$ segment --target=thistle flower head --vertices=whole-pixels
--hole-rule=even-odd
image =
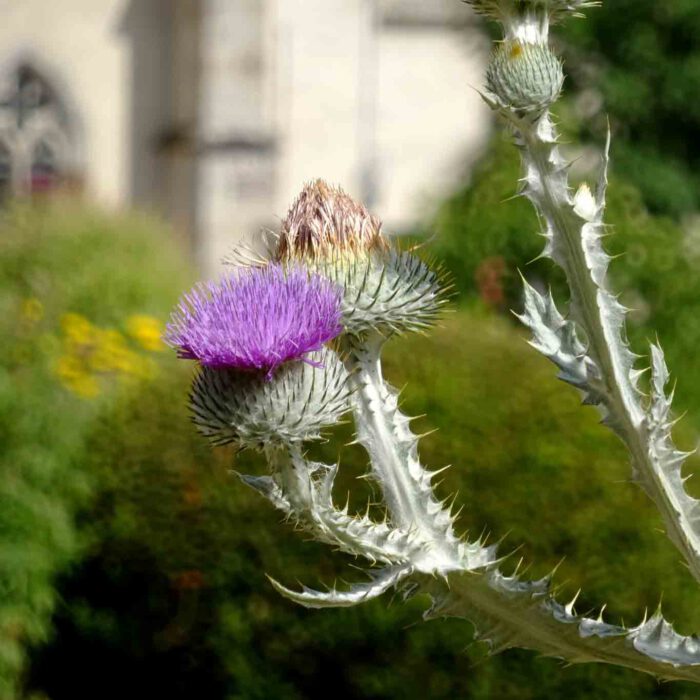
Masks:
[[[389,247],[382,234],[382,224],[378,218],[370,214],[366,208],[339,188],[334,187],[319,179],[307,184],[291,207],[281,227],[275,257],[279,260],[299,259],[314,260],[340,254],[355,254],[376,250],[385,250]]]
[[[200,284],[184,296],[175,310],[166,329],[165,340],[182,358],[198,360],[202,365],[213,368],[234,368],[242,370],[264,370],[270,376],[279,365],[287,361],[304,357],[307,353],[317,350],[341,332],[341,290],[329,280],[299,267],[285,268],[277,263],[265,267],[239,270],[217,283]]]
[[[384,333],[400,333],[421,330],[428,327],[439,317],[448,297],[449,291],[443,270],[435,269],[410,252],[391,249],[385,252],[377,252],[355,258],[330,258],[311,263],[310,267],[339,285],[343,289],[342,310],[342,320],[344,332],[357,335],[372,330],[379,330]]]

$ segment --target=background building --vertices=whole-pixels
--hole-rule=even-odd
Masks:
[[[471,85],[479,85],[488,49],[469,9],[457,0],[209,0],[15,0],[0,0],[0,196],[45,190],[59,183],[84,191],[87,197],[112,206],[138,206],[162,212],[182,235],[203,267],[211,269],[234,241],[267,225],[273,228],[305,181],[319,176],[339,184],[368,203],[397,232],[415,225],[430,213],[432,205],[454,185],[485,144],[489,127],[488,111]]]

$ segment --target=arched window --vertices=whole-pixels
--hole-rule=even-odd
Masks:
[[[20,64],[15,70],[9,81],[6,81],[5,93],[0,100],[0,108],[8,114],[19,129],[26,127],[31,122],[33,118],[51,113],[52,118],[64,129],[68,120],[66,111],[55,92],[46,79],[42,77],[38,71],[28,64]]]
[[[0,202],[11,195],[33,195],[54,190],[63,180],[76,175],[76,150],[73,126],[69,113],[52,84],[36,69],[25,61],[17,65],[12,72],[0,78]]]

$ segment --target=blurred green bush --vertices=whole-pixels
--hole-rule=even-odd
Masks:
[[[261,699],[349,698],[616,698],[683,697],[684,686],[659,687],[653,679],[606,666],[563,669],[557,661],[541,660],[526,652],[511,652],[484,662],[481,647],[470,647],[471,626],[457,621],[420,622],[421,599],[406,605],[390,597],[349,611],[306,611],[276,596],[263,575],[267,572],[290,584],[359,576],[348,561],[292,531],[263,499],[242,486],[231,469],[248,472],[264,469],[255,456],[210,449],[188,424],[186,401],[190,368],[173,367],[103,412],[85,447],[85,469],[99,476],[101,495],[81,519],[93,542],[82,565],[64,580],[55,642],[34,660],[32,684],[52,698],[120,698],[137,688],[141,697]],[[688,629],[700,623],[697,591],[658,528],[658,517],[642,495],[623,482],[628,476],[624,451],[599,423],[594,410],[581,408],[575,392],[553,380],[553,369],[527,346],[522,335],[503,319],[461,310],[431,336],[392,341],[387,360],[387,374],[397,383],[408,382],[405,399],[408,413],[428,413],[415,428],[442,430],[424,440],[422,454],[433,467],[455,461],[440,490],[443,496],[458,490],[467,510],[461,524],[476,536],[487,526],[496,538],[510,531],[504,550],[523,544],[519,554],[535,562],[531,575],[542,575],[566,557],[559,573],[567,596],[584,587],[581,609],[608,601],[612,614],[632,621],[648,606],[655,606],[663,590],[668,613]],[[342,476],[337,499],[344,502],[347,489],[361,490],[366,459],[358,447],[341,449]],[[346,442],[351,433],[341,427],[331,443],[314,450],[316,457],[335,460],[337,442]]]
[[[153,319],[140,314],[158,314],[161,318],[188,274],[178,255],[168,249],[164,235],[152,221],[136,217],[110,217],[58,203],[34,209],[21,205],[3,213],[0,223],[0,336],[4,340],[0,361],[0,661],[0,698],[16,699],[28,648],[50,637],[50,617],[57,600],[55,578],[80,552],[82,539],[75,525],[75,514],[90,492],[91,478],[76,458],[93,416],[116,387],[135,380],[154,370]]]
[[[700,206],[700,140],[700,107],[696,106],[700,79],[700,4],[694,0],[613,0],[586,12],[586,20],[568,22],[557,28],[556,34],[561,41],[570,79],[567,84],[576,91],[581,123],[581,136],[600,142],[607,127],[607,116],[611,118],[616,144],[616,168],[619,175],[640,189],[645,202],[653,211],[678,217],[695,212]]]
[[[147,317],[160,318],[187,283],[187,272],[166,240],[148,233],[149,223],[68,212],[64,217],[22,210],[10,217],[2,255],[2,322],[11,343],[2,368],[3,500],[11,505],[0,510],[0,547],[5,595],[0,602],[3,695],[14,699],[26,649],[32,646],[32,663],[24,678],[27,693],[50,698],[196,697],[236,699],[381,698],[689,698],[696,690],[684,685],[658,686],[653,679],[606,666],[562,668],[559,663],[516,650],[486,661],[469,625],[458,621],[421,622],[422,599],[405,604],[390,597],[353,610],[313,612],[298,608],[275,595],[264,576],[267,571],[289,585],[356,577],[352,562],[293,532],[264,500],[240,484],[233,471],[252,472],[264,469],[256,456],[211,449],[189,424],[186,400],[191,368],[157,349]],[[415,426],[418,431],[441,429],[422,442],[422,455],[433,468],[453,462],[440,489],[445,496],[457,490],[466,506],[461,525],[475,536],[486,527],[495,539],[508,535],[502,547],[534,563],[529,575],[542,575],[566,557],[559,571],[563,598],[582,588],[581,611],[608,602],[611,617],[633,622],[663,594],[666,611],[686,633],[700,628],[699,593],[659,529],[658,516],[642,494],[627,485],[626,454],[570,388],[554,381],[555,369],[528,347],[522,330],[490,311],[518,298],[514,267],[537,250],[536,223],[524,202],[482,207],[484,227],[465,194],[446,205],[436,246],[456,272],[466,303],[432,334],[391,341],[386,373],[397,386],[406,383],[405,407],[409,414],[427,414]],[[673,225],[650,219],[631,189],[615,205],[632,217],[628,237],[634,252],[615,264],[617,278],[646,300],[663,269],[682,271],[685,276],[662,291],[684,318],[693,319],[693,266]],[[357,477],[366,471],[366,457],[358,446],[342,447],[338,501],[352,488],[354,507],[361,508],[373,487]],[[505,184],[484,165],[474,190],[500,201]],[[313,449],[316,457],[332,461],[351,433],[341,425],[330,442]],[[650,303],[635,332],[641,339],[651,321],[673,317]],[[662,339],[679,356],[686,341],[667,327]],[[472,282],[482,259],[502,255],[508,264],[494,264]],[[68,374],[59,371],[64,356],[80,360]],[[540,262],[540,280],[558,282]],[[684,447],[692,440],[691,421],[685,421]],[[79,380],[94,379],[97,396]],[[453,253],[445,245],[448,233],[455,236]],[[503,235],[495,248],[488,234]],[[480,289],[481,302],[468,301]]]

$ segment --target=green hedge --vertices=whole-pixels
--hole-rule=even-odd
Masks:
[[[100,477],[100,499],[81,517],[92,543],[83,565],[63,581],[56,639],[35,661],[32,685],[56,699],[81,697],[120,698],[135,691],[140,697],[256,699],[357,698],[616,698],[682,697],[688,686],[658,686],[653,679],[620,669],[598,666],[568,668],[517,650],[485,661],[483,647],[470,645],[471,626],[458,621],[421,622],[422,600],[406,605],[390,596],[353,610],[306,611],[275,595],[265,577],[266,572],[289,584],[358,576],[347,560],[291,531],[267,503],[243,486],[230,469],[248,472],[264,469],[255,456],[210,449],[189,425],[186,402],[189,368],[168,366],[157,381],[148,381],[102,413],[86,445],[84,468]],[[503,551],[522,545],[519,555],[534,563],[530,575],[542,575],[566,556],[560,570],[564,597],[583,587],[580,610],[608,601],[611,616],[633,621],[663,593],[667,611],[687,631],[700,625],[700,599],[692,582],[658,528],[658,516],[641,493],[624,482],[629,473],[623,449],[598,422],[595,410],[580,407],[576,392],[554,380],[554,369],[527,346],[522,335],[503,319],[460,310],[431,335],[391,342],[386,371],[395,384],[408,383],[404,403],[409,414],[428,414],[415,429],[441,429],[423,441],[422,454],[432,467],[453,463],[440,493],[458,491],[466,508],[461,525],[476,536],[486,527],[495,539],[508,534]],[[340,502],[349,488],[361,493],[354,501],[359,509],[367,493],[355,478],[366,470],[365,456],[359,447],[341,449],[342,477],[337,494]],[[337,444],[350,438],[347,428],[338,430],[335,441],[314,450],[318,457],[335,460]]]
[[[50,617],[57,601],[55,579],[78,555],[84,540],[75,525],[75,514],[91,491],[92,479],[76,458],[93,416],[125,382],[136,381],[153,365],[155,354],[143,346],[151,319],[140,314],[163,314],[188,276],[176,253],[169,252],[164,232],[147,219],[107,216],[62,203],[33,209],[22,206],[3,212],[0,228],[0,336],[4,339],[0,360],[0,654],[0,698],[17,698],[29,647],[50,638]]]

